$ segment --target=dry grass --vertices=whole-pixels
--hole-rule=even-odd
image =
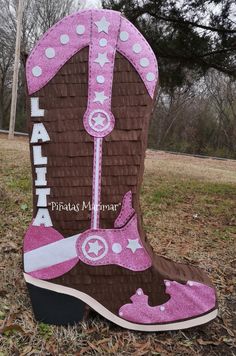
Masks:
[[[189,156],[168,154],[164,152],[158,152],[148,150],[147,154],[146,167],[148,171],[152,171],[156,172],[158,170],[163,176],[170,175],[174,175],[182,178],[186,177],[194,179],[198,179],[204,181],[216,183],[231,183],[236,184],[236,160],[219,160],[207,158],[197,158]]]
[[[207,160],[181,156],[177,156],[149,151],[146,160],[146,170],[142,194],[142,203],[144,214],[144,222],[151,242],[158,253],[175,259],[199,265],[209,272],[217,287],[220,305],[220,317],[210,324],[186,331],[144,334],[126,331],[114,326],[97,316],[88,322],[74,328],[63,328],[37,324],[34,320],[22,275],[21,250],[23,236],[31,218],[31,184],[28,145],[24,140],[9,141],[0,137],[0,202],[0,230],[1,234],[0,261],[1,278],[0,283],[0,319],[2,335],[0,335],[0,355],[141,355],[236,355],[234,326],[236,301],[234,292],[236,259],[234,240],[236,236],[236,162]]]

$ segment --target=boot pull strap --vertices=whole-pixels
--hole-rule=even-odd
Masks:
[[[107,11],[92,11],[91,32],[91,38],[89,50],[89,62],[88,95],[88,104],[86,112],[84,116],[84,125],[87,132],[93,137],[102,138],[106,136],[114,129],[115,123],[115,119],[111,111],[111,106],[112,88],[114,67],[118,36],[120,28],[121,18],[119,13]]]

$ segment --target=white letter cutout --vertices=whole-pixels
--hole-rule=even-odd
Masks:
[[[44,123],[35,123],[33,127],[32,135],[31,139],[31,143],[38,143],[40,139],[43,143],[44,142],[50,141],[50,138],[44,125],[42,124]]]
[[[46,176],[47,170],[47,168],[45,167],[39,167],[35,169],[37,176],[37,178],[35,182],[35,186],[46,186],[47,184]]]
[[[38,188],[40,189],[36,189],[36,195],[38,195],[38,199],[37,206],[40,207],[47,207],[47,196],[50,195],[50,188]]]
[[[47,157],[42,157],[42,147],[40,146],[33,146],[33,155],[34,165],[46,165],[47,163]]]
[[[41,208],[43,209],[38,209],[38,211],[33,223],[33,226],[37,226],[44,225],[46,227],[54,226],[52,224],[52,223],[50,215],[48,209],[47,209]]]
[[[43,109],[39,109],[39,98],[37,97],[33,97],[35,98],[31,98],[31,117],[44,117],[44,115],[45,111]]]

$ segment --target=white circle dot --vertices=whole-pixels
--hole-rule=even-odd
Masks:
[[[139,53],[142,51],[142,48],[140,44],[139,43],[135,43],[137,44],[134,44],[132,48],[134,53],[138,54]]]
[[[97,79],[96,77],[98,83],[101,84],[102,84],[106,81],[105,80],[104,76],[100,75],[98,77],[97,75]]]
[[[148,67],[150,63],[148,58],[141,58],[140,61],[140,65],[143,67]]]
[[[64,34],[60,36],[60,40],[61,44],[65,45],[66,44],[70,41],[68,40],[70,40],[68,35],[66,34]]]
[[[191,281],[189,281],[188,284],[189,286],[193,286],[195,284]]]
[[[122,250],[122,246],[118,243],[114,243],[112,246],[112,251],[117,254],[119,254]]]
[[[160,311],[163,311],[161,312],[165,311],[165,307],[164,306],[160,306]]]
[[[55,57],[55,53],[56,55],[54,48],[47,48],[45,51],[45,53],[46,57],[50,59]]]
[[[40,77],[42,75],[42,71],[41,67],[37,66],[36,66],[32,69],[32,73],[34,77]]]
[[[164,284],[168,287],[170,287],[171,283],[170,285],[170,281],[169,283],[168,281]]]
[[[101,38],[99,42],[99,44],[101,47],[105,47],[107,44],[107,39],[103,38]]]
[[[123,312],[119,312],[119,316],[123,316]]]
[[[139,296],[143,294],[141,289],[139,289],[138,288],[137,293]]]
[[[156,80],[155,79],[155,74],[151,72],[150,72],[146,75],[146,79],[151,82],[152,81]]]
[[[83,25],[78,25],[76,28],[76,33],[80,35],[84,34],[85,32],[85,26]]]
[[[128,40],[129,36],[128,32],[124,31],[123,30],[120,34],[120,40],[124,42],[126,42]]]

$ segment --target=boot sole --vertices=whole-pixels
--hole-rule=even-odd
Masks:
[[[207,323],[216,318],[218,314],[218,309],[214,309],[208,313],[198,317],[183,321],[161,324],[138,324],[127,321],[114,314],[93,298],[86,294],[77,290],[34,278],[24,273],[24,277],[27,284],[36,320],[42,322],[55,325],[74,325],[82,321],[87,306],[88,306],[105,318],[111,322],[125,329],[148,332],[163,331],[171,331],[191,328],[197,326]]]

